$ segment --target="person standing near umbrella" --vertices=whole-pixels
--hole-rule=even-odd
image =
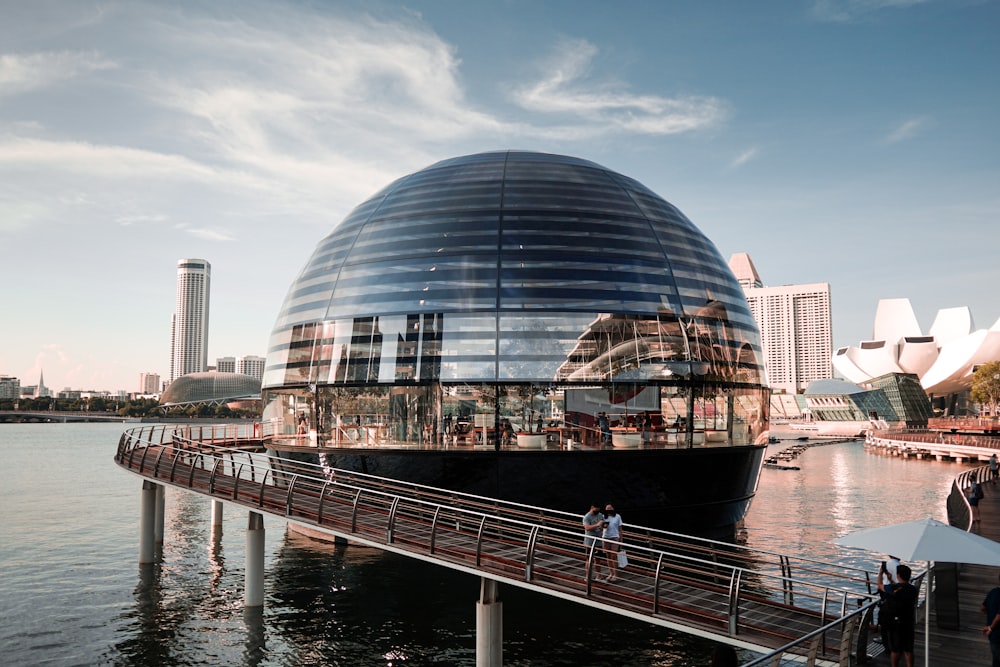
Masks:
[[[918,594],[917,589],[909,583],[911,571],[908,566],[901,564],[897,568],[896,573],[899,583],[887,585],[882,574],[887,574],[884,565],[878,580],[878,589],[883,598],[880,622],[886,629],[889,646],[891,667],[899,667],[900,654],[904,656],[906,667],[913,667],[913,657],[915,626],[915,613]]]
[[[986,614],[986,625],[982,631],[984,635],[988,637],[992,656],[992,663],[993,667],[1000,667],[1000,585],[989,591],[982,604],[980,609]]]
[[[901,563],[897,557],[890,554],[888,560],[882,562],[880,568],[879,577],[885,587],[900,583],[897,573],[897,569]],[[880,601],[878,609],[878,624],[872,628],[880,631],[882,640],[883,646],[888,647],[889,643],[888,634],[888,625],[885,621],[882,602]]]

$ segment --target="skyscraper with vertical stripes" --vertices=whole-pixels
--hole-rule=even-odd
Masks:
[[[180,259],[177,266],[176,298],[171,330],[171,345],[170,382],[184,374],[207,371],[207,351],[209,324],[209,303],[211,268],[208,261],[201,259]]]
[[[830,287],[829,283],[821,283],[775,286],[764,286],[748,253],[736,253],[729,259],[729,266],[743,289],[750,309],[760,329],[768,385],[774,390],[782,389],[791,394],[800,393],[814,380],[832,378],[832,333]]]

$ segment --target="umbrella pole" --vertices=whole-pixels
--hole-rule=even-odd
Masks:
[[[930,640],[929,623],[929,619],[931,607],[932,587],[932,581],[934,561],[929,561],[927,570],[925,576],[925,586],[926,590],[925,599],[925,640],[924,663],[925,667],[929,667],[929,646]]]

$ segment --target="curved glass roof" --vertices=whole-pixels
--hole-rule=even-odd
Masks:
[[[161,396],[160,403],[164,405],[223,401],[230,399],[258,397],[260,392],[260,384],[256,378],[242,374],[219,372],[198,372],[181,376],[171,382]]]
[[[287,293],[272,332],[263,384],[264,388],[313,384],[546,381],[583,383],[619,379],[666,379],[694,373],[754,384],[762,382],[759,335],[742,290],[713,243],[675,207],[633,179],[582,159],[530,152],[502,151],[449,159],[397,180],[358,206],[320,242]]]

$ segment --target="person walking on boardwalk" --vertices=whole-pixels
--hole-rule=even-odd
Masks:
[[[589,511],[583,516],[582,521],[584,532],[584,542],[588,559],[598,549],[593,545],[597,544],[602,536],[605,517],[600,510],[599,504],[593,502]],[[594,560],[594,573],[595,577],[600,576],[600,558]]]
[[[611,582],[617,580],[618,562],[618,553],[620,549],[620,542],[622,538],[622,520],[611,503],[608,503],[605,508],[604,515],[605,515],[603,535],[604,541],[603,546],[607,559],[607,563],[610,573],[606,581]]]
[[[1000,474],[1000,464],[998,464],[998,459],[996,453],[992,453],[989,462],[989,468],[990,472],[991,484],[995,485]]]
[[[985,612],[986,622],[986,626],[982,628],[982,633],[988,638],[992,656],[992,667],[1000,667],[1000,585],[990,590],[986,596],[981,606],[981,611]]]
[[[878,581],[878,590],[883,599],[880,622],[886,627],[891,667],[899,667],[900,655],[904,656],[906,667],[914,667],[913,656],[916,608],[918,593],[916,588],[910,583],[911,571],[907,565],[899,564],[896,573],[899,583],[893,584],[886,584],[881,572]]]
[[[967,494],[967,499],[971,509],[973,525],[974,527],[980,524],[980,517],[979,502],[984,496],[980,482],[973,481]]]

